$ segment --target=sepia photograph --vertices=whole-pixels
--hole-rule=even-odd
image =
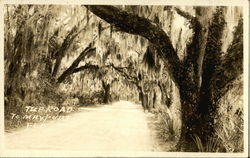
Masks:
[[[248,58],[248,36],[245,35],[248,22],[246,10],[246,6],[214,4],[209,5],[171,4],[134,4],[124,3],[88,4],[46,3],[42,4],[32,3],[6,3],[2,4],[3,13],[2,28],[3,71],[2,106],[3,125],[2,140],[4,151],[9,151],[9,155],[22,152],[26,155],[33,152],[37,156],[51,156],[55,154],[71,156],[69,152],[76,152],[78,156],[157,156],[175,156],[179,154],[183,156],[190,153],[214,156],[222,154],[237,156],[239,154],[243,155],[247,153],[248,115],[248,88]]]

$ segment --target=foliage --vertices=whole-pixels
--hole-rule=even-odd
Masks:
[[[230,90],[223,98],[221,101],[221,105],[219,109],[218,119],[216,122],[216,134],[221,140],[223,144],[223,147],[226,152],[242,152],[244,147],[244,136],[243,131],[244,123],[243,118],[244,116],[242,104],[243,100],[242,96],[243,92],[242,87],[242,76],[235,81],[233,82],[234,86]]]
[[[79,106],[95,106],[93,105],[101,104],[103,102],[103,98],[104,92],[102,91],[100,92],[88,93],[83,94],[76,96],[78,98],[79,102]]]
[[[15,120],[10,117],[12,113],[22,116],[29,113],[25,111],[25,106],[42,107],[46,107],[51,106],[60,107],[67,95],[61,91],[55,83],[55,78],[51,77],[51,71],[48,71],[51,66],[51,61],[54,60],[55,52],[63,43],[63,39],[67,36],[69,29],[79,24],[77,21],[73,22],[74,18],[69,24],[63,24],[67,18],[60,13],[65,11],[69,13],[71,9],[63,7],[57,10],[57,6],[49,5],[5,5],[5,34],[4,38],[5,46],[4,44],[5,76],[5,83],[4,87],[5,101],[5,124],[6,129],[13,128],[17,126],[23,125],[26,120],[24,119],[17,119]],[[58,113],[54,113],[50,115],[58,115]]]
[[[220,146],[220,142],[218,137],[216,138],[211,137],[207,139],[207,140],[206,144],[203,144],[200,138],[198,137],[200,136],[194,135],[193,138],[194,141],[197,146],[198,150],[198,152],[219,152],[221,150]]]
[[[168,136],[168,140],[171,140],[172,141],[176,139],[178,134],[177,135],[177,130],[175,128],[173,118],[170,113],[165,113],[165,112],[163,113],[159,113],[159,115],[164,122],[165,123],[164,128],[166,129],[165,133],[166,132]]]
[[[18,96],[17,95],[13,95],[7,98],[6,96],[5,104],[7,108],[5,110],[5,131],[10,130],[14,128],[17,128],[26,124],[27,123],[36,123],[34,122],[40,123],[38,120],[34,119],[29,120],[25,119],[15,119],[11,118],[13,113],[14,114],[19,115],[21,118],[25,116],[32,115],[37,115],[41,116],[49,114],[43,111],[35,113],[31,111],[27,111],[27,107],[42,108],[46,109],[46,108],[50,106],[53,107],[58,107],[59,109],[63,106],[64,108],[71,107],[73,108],[73,112],[77,110],[77,105],[72,102],[67,104],[63,103],[65,102],[68,95],[61,91],[55,86],[51,83],[50,78],[44,74],[40,74],[38,78],[34,77],[25,80],[26,82],[22,84],[27,84],[25,87],[25,92],[26,94],[24,99],[22,99]],[[55,116],[60,117],[58,116],[62,114],[58,112],[60,111],[53,111],[49,113],[50,117]]]
[[[219,137],[222,142],[224,150],[229,153],[236,152],[243,152],[244,147],[243,134],[242,124],[241,127],[237,127],[234,129],[233,129],[229,127],[224,126],[216,130],[216,133],[218,137]]]

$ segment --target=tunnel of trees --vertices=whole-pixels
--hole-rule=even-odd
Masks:
[[[144,111],[159,113],[168,110],[172,113],[174,120],[180,120],[175,123],[180,130],[177,146],[178,151],[192,151],[197,150],[194,138],[204,144],[224,130],[237,133],[237,142],[243,142],[243,105],[242,101],[243,91],[243,28],[242,7],[198,7],[166,6],[100,6],[96,5],[80,6],[34,5],[5,5],[4,26],[4,63],[5,83],[4,87],[5,117],[5,126],[12,126],[23,123],[11,121],[10,114],[14,112],[20,114],[24,113],[23,107],[28,105],[35,106],[47,106],[52,104],[58,106],[70,99],[78,98],[80,105],[106,104],[120,99],[133,101],[142,104]],[[230,96],[236,100],[235,104],[230,100]],[[233,123],[233,128],[227,127],[229,123]],[[223,136],[219,135],[222,141],[226,141]],[[228,145],[223,149],[228,151]],[[217,128],[223,126],[222,130]],[[228,138],[228,142],[233,140]]]

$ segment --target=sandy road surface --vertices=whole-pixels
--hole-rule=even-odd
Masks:
[[[153,139],[151,138],[150,131],[147,124],[147,114],[144,113],[140,105],[136,105],[129,102],[121,101],[113,104],[95,108],[82,108],[82,112],[71,115],[68,120],[60,121],[59,120],[46,123],[44,127],[37,127],[28,129],[24,129],[10,133],[5,133],[5,147],[9,149],[23,149],[27,150],[30,149],[63,150],[101,151],[153,151]]]

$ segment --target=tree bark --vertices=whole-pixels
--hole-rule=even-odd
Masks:
[[[214,119],[217,113],[218,107],[218,105],[215,105],[214,102],[215,101],[212,96],[213,96],[213,91],[212,87],[213,77],[220,62],[222,54],[221,51],[222,43],[220,42],[221,40],[223,31],[225,27],[225,23],[224,16],[225,15],[221,14],[223,12],[223,8],[218,8],[213,16],[212,21],[209,27],[208,26],[207,41],[205,51],[204,60],[202,66],[202,83],[200,89],[200,99],[198,105],[198,114],[199,112],[201,116],[200,119],[201,123],[200,124],[200,130],[202,131],[199,136],[202,141],[205,142],[207,141],[205,137],[202,137],[203,134],[207,137],[211,137],[214,135],[215,129]]]
[[[208,23],[206,18],[200,17],[203,15],[197,15],[197,18],[193,25],[194,34],[192,42],[187,47],[187,56],[184,63],[186,70],[181,71],[182,81],[179,88],[181,103],[182,119],[182,124],[180,141],[178,147],[182,146],[185,151],[195,151],[196,147],[193,143],[192,137],[197,136],[201,139],[203,145],[206,143],[208,137],[212,137],[214,133],[214,117],[217,110],[213,105],[212,100],[211,82],[217,65],[218,61],[221,57],[220,48],[221,50],[221,37],[224,27],[223,16],[219,17],[221,19],[216,19],[216,15],[222,13],[218,11],[213,15],[212,24],[207,28]],[[203,14],[207,12],[205,9],[197,8],[200,11],[197,12],[202,12]],[[191,142],[187,143],[184,142]]]
[[[203,131],[199,129],[200,125],[200,116],[198,112],[197,114],[197,104],[199,99],[197,93],[196,95],[192,92],[188,94],[186,90],[184,90],[180,89],[181,113],[182,111],[181,118],[182,121],[181,126],[181,130],[180,139],[177,145],[177,149],[183,151],[196,151],[197,149],[192,138],[194,135],[201,136],[200,133]]]

